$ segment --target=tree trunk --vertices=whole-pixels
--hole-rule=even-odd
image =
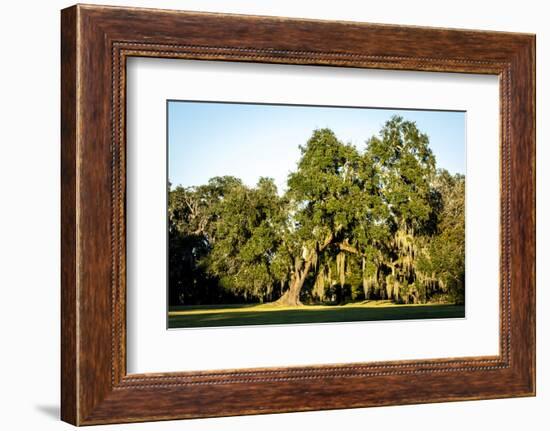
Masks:
[[[288,306],[299,306],[303,305],[299,299],[301,288],[299,284],[299,279],[295,279],[297,280],[293,281],[290,287],[278,300],[274,302],[275,305]]]
[[[316,257],[315,253],[319,253],[325,249],[330,244],[334,237],[333,233],[330,233],[325,239],[323,243],[319,245],[316,251],[315,250],[308,253],[307,249],[303,246],[303,261],[300,257],[296,257],[295,262],[295,270],[291,280],[290,287],[278,300],[273,303],[274,305],[293,306],[299,306],[303,305],[300,300],[300,294],[305,281]]]
[[[278,300],[274,302],[275,305],[288,306],[299,306],[303,305],[300,300],[300,295],[301,291],[310,269],[312,263],[311,259],[305,260],[304,268],[296,272],[297,275],[293,276],[291,282],[290,287]]]

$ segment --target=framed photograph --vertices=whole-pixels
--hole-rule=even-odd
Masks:
[[[420,111],[368,108],[168,100],[168,329],[275,324],[290,324],[465,317],[465,111]]]
[[[62,185],[62,419],[76,425],[98,424],[528,396],[535,395],[535,35],[221,14],[79,5],[62,10]]]

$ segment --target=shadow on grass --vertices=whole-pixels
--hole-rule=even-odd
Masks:
[[[465,310],[463,305],[423,305],[411,307],[385,307],[381,308],[357,307],[352,306],[335,308],[317,309],[274,310],[257,312],[237,311],[225,313],[221,310],[210,313],[169,316],[169,328],[187,328],[233,326],[311,323],[350,322],[365,321],[399,320],[416,319],[455,318],[465,318]]]
[[[249,304],[235,304],[213,305],[194,305],[190,306],[188,305],[172,306],[168,307],[170,312],[175,311],[184,311],[201,310],[205,309],[210,310],[220,309],[221,310],[234,309],[247,308],[258,307],[259,304],[255,303]]]

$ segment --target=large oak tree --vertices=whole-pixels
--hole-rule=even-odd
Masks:
[[[360,298],[392,299],[397,302],[426,302],[434,299],[457,302],[464,301],[464,177],[436,170],[436,160],[430,149],[428,136],[420,132],[415,123],[394,116],[384,125],[379,134],[368,140],[362,150],[342,142],[328,129],[315,130],[306,144],[300,147],[301,156],[294,171],[289,175],[285,192],[281,197],[271,179],[261,178],[255,187],[248,187],[235,177],[215,177],[205,185],[189,188],[177,187],[170,191],[169,214],[171,303],[274,301],[278,304],[296,306],[304,300],[331,303]]]

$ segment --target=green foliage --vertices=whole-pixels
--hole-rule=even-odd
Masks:
[[[213,236],[217,239],[212,243],[211,254],[203,261],[211,274],[218,277],[222,286],[226,289],[242,295],[246,298],[250,296],[261,301],[271,296],[279,273],[271,269],[275,254],[281,242],[282,200],[278,195],[276,187],[271,179],[261,178],[256,188],[249,188],[243,185],[234,186],[213,209],[216,216],[211,228]]]
[[[440,290],[446,293],[450,301],[460,304],[464,303],[465,255],[465,204],[464,200],[465,186],[465,178],[461,175],[451,176],[447,171],[441,170],[438,175],[435,187],[441,197],[442,207],[440,214],[437,234],[431,237],[425,248],[425,252],[419,259],[419,270],[432,280],[437,280]]]
[[[316,129],[305,145],[300,147],[301,155],[294,172],[289,175],[285,195],[279,195],[273,180],[262,177],[255,187],[248,187],[235,177],[213,177],[206,185],[190,188],[177,187],[169,192],[170,278],[170,304],[182,304],[277,301],[283,305],[298,305],[302,302],[335,304],[366,299],[390,299],[396,303],[464,302],[464,177],[437,170],[435,158],[430,149],[428,137],[417,129],[416,124],[394,116],[384,126],[378,135],[368,140],[363,151],[350,144],[341,143],[330,129]]]

